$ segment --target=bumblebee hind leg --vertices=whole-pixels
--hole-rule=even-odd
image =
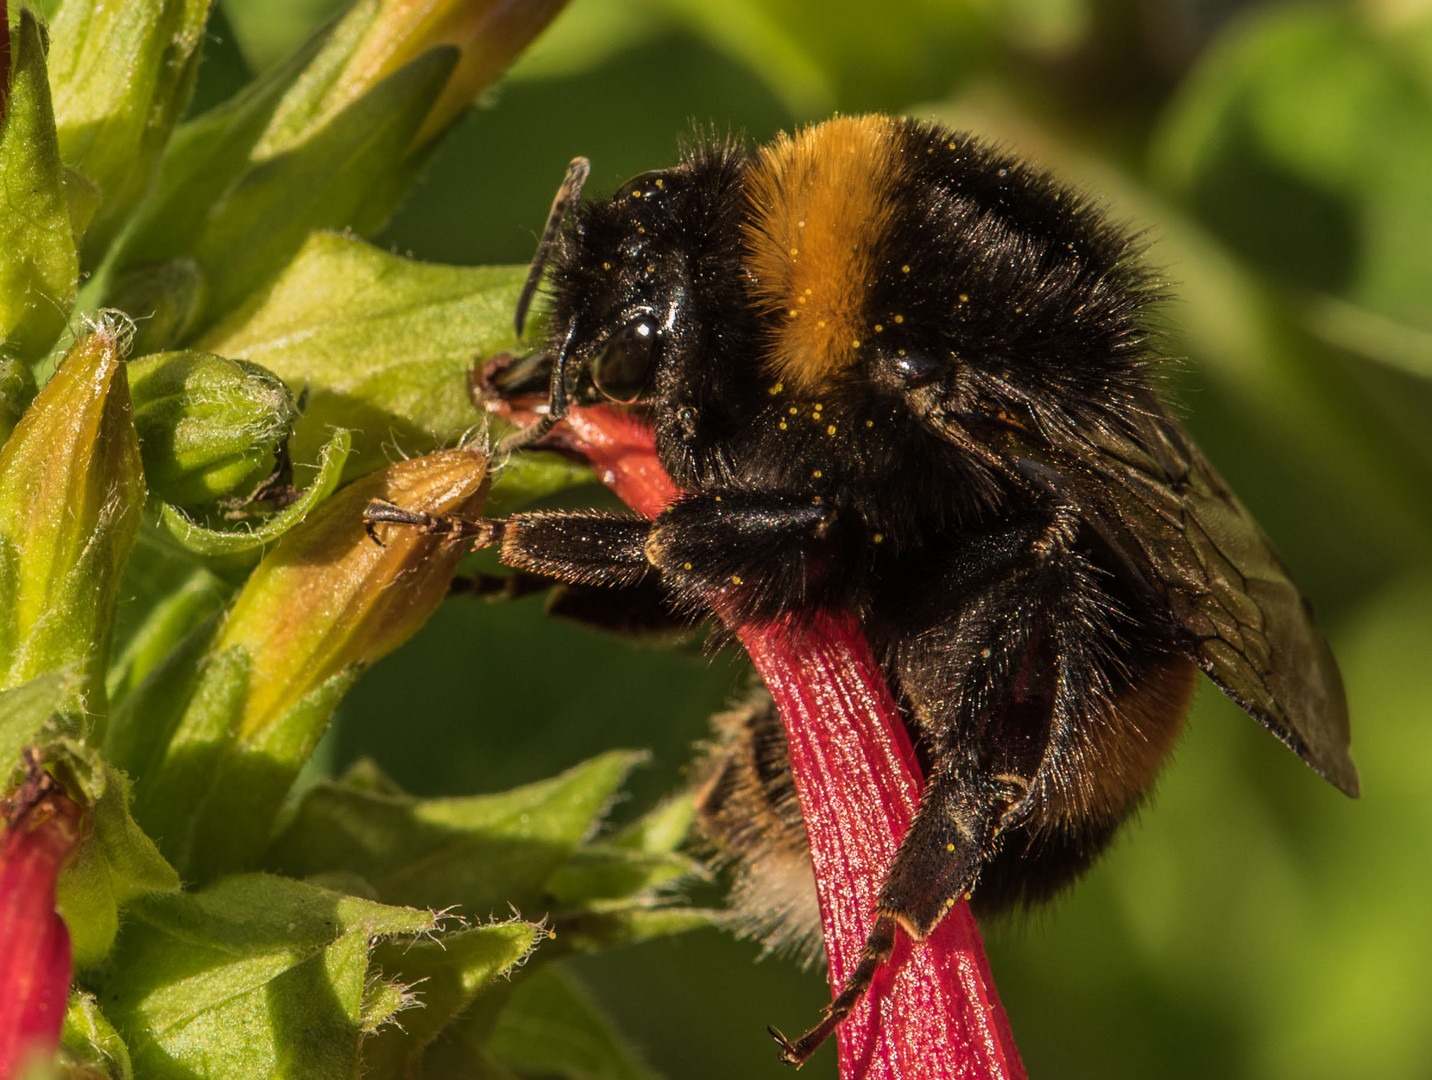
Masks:
[[[905,588],[891,587],[869,625],[917,745],[928,763],[925,793],[881,886],[875,920],[858,963],[817,1026],[794,1042],[780,1038],[782,1060],[795,1065],[807,1059],[868,990],[880,966],[890,957],[898,929],[922,941],[958,901],[974,893],[986,865],[998,855],[1003,837],[1027,819],[1048,763],[1064,735],[1059,719],[1069,714],[1068,695],[1086,682],[1099,683],[1088,671],[1107,660],[1102,648],[1113,632],[1104,618],[1110,607],[1088,560],[1071,547],[1069,531],[1056,511],[1048,519],[1012,521],[961,546],[934,565],[912,567]]]

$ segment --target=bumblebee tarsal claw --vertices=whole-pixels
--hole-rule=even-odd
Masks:
[[[377,537],[375,527],[379,523],[414,527],[429,535],[446,537],[452,539],[473,539],[476,547],[483,547],[500,542],[504,531],[504,522],[488,519],[471,520],[445,515],[435,515],[421,511],[406,510],[386,500],[374,499],[365,508],[363,517],[368,535],[382,547],[382,541]]]
[[[768,1025],[767,1030],[780,1048],[778,1059],[785,1064],[798,1068],[804,1063],[804,1058],[798,1056],[794,1046],[784,1035],[781,1031],[772,1025]]]

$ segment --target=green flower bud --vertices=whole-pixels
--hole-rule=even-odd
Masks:
[[[129,379],[146,478],[152,491],[162,500],[181,506],[210,502],[257,482],[273,469],[276,451],[290,434],[297,413],[287,387],[279,378],[256,364],[188,350],[148,356],[129,364]]]
[[[372,662],[396,648],[422,625],[444,597],[467,545],[410,528],[388,530],[381,546],[368,536],[362,515],[370,500],[384,499],[411,510],[441,515],[472,516],[479,512],[487,491],[487,457],[475,450],[450,450],[398,463],[341,490],[281,540],[250,577],[230,613],[213,651],[241,647],[250,657],[252,679],[238,727],[240,741],[263,739],[308,695],[338,674]]]
[[[69,312],[76,295],[78,262],[46,71],[46,58],[41,28],[32,13],[22,10],[6,52],[13,65],[6,87],[5,72],[0,65],[0,189],[4,194],[4,212],[0,214],[0,343],[5,354],[33,361],[45,355],[66,327]]]
[[[318,116],[332,113],[429,50],[445,46],[457,49],[460,57],[441,94],[434,100],[412,145],[419,148],[440,134],[531,42],[566,5],[566,0],[536,0],[515,4],[498,0],[384,0],[380,3],[355,7],[348,20],[369,20],[338,77],[325,85],[321,96],[306,106]]]
[[[346,486],[283,537],[253,572],[208,649],[199,679],[171,719],[151,710],[133,718],[149,730],[147,762],[137,765],[136,816],[187,878],[202,880],[251,864],[267,843],[274,813],[326,727],[334,708],[362,669],[409,638],[441,602],[467,545],[412,529],[389,529],[382,547],[367,536],[362,511],[377,497],[419,511],[467,516],[479,512],[487,489],[487,457],[473,450],[452,450],[402,462]]]
[[[71,664],[82,673],[88,708],[93,712],[102,711],[104,670],[112,626],[117,583],[139,528],[145,486],[122,356],[122,334],[118,323],[104,320],[72,346],[56,373],[34,399],[0,451],[0,689],[14,687],[45,671]]]
[[[209,0],[126,0],[122,4],[97,0],[67,0],[59,8],[51,27],[50,66],[61,157],[97,186],[102,198],[85,235],[83,263],[93,268],[151,182],[162,148],[188,103],[207,20]]]

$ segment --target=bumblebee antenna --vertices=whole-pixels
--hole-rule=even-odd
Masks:
[[[524,448],[539,440],[567,415],[568,403],[566,383],[572,345],[577,333],[577,321],[573,320],[553,362],[547,410],[538,420],[507,435],[498,445],[498,453],[507,453]]]
[[[564,178],[553,200],[545,226],[516,307],[515,327],[518,338],[523,335],[527,315],[561,227],[569,210],[579,201],[582,189],[590,171],[590,161],[583,157],[576,157],[569,165]]]

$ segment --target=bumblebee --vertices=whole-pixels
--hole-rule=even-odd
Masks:
[[[587,162],[574,162],[555,202],[518,310],[518,329],[546,279],[547,415],[513,443],[534,441],[585,397],[629,403],[651,422],[660,462],[683,495],[653,521],[594,513],[532,512],[463,527],[500,550],[507,565],[565,582],[630,588],[655,578],[673,605],[740,624],[839,609],[857,614],[895,695],[927,776],[923,800],[884,880],[866,956],[888,958],[897,928],[920,940],[941,920],[949,898],[968,895],[980,914],[1047,900],[1086,869],[1144,797],[1181,731],[1199,669],[1318,773],[1351,796],[1358,792],[1341,677],[1307,603],[1267,539],[1161,401],[1153,312],[1160,291],[1132,238],[1066,185],[973,137],[918,121],[877,115],[833,119],[749,152],[731,141],[700,139],[673,168],[638,175],[607,199],[580,203]],[[867,988],[873,965],[863,964],[821,1025],[781,1050],[787,1062],[802,1063]],[[705,813],[720,834],[748,793],[728,775],[707,787]],[[762,769],[779,780],[783,736],[769,717],[760,727]],[[800,848],[800,821],[787,794],[770,828]],[[369,519],[423,524],[395,508],[377,506]]]

